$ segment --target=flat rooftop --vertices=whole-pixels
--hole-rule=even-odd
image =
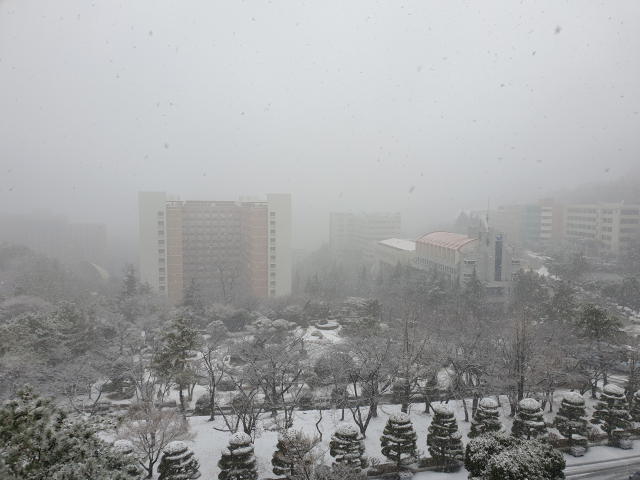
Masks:
[[[396,250],[405,251],[415,251],[416,249],[415,241],[406,240],[402,239],[393,238],[391,239],[384,240],[377,242],[382,245]]]

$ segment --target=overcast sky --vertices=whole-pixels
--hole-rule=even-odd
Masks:
[[[40,206],[68,214],[72,221],[107,222],[110,234],[137,239],[137,191],[163,190],[186,199],[227,200],[246,194],[292,193],[294,208],[294,247],[314,248],[328,238],[328,211],[402,211],[406,234],[417,235],[428,225],[453,219],[460,210],[518,202],[533,202],[551,189],[622,176],[640,163],[640,3],[636,0],[600,2],[485,0],[481,2],[448,0],[386,1],[220,1],[204,0],[152,1],[78,0],[74,1],[0,0],[0,212],[29,213]]]

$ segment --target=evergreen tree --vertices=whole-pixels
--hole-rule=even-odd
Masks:
[[[512,436],[518,438],[523,438],[528,440],[535,439],[541,441],[546,441],[548,434],[546,423],[541,405],[537,400],[530,398],[522,399],[518,404],[518,408],[511,431]]]
[[[553,295],[547,308],[547,317],[553,321],[564,324],[568,323],[569,324],[573,323],[576,316],[576,304],[574,298],[575,291],[569,282],[562,280],[552,285]]]
[[[593,416],[591,423],[601,425],[602,430],[608,435],[610,445],[615,446],[625,446],[625,441],[630,435],[628,431],[632,427],[627,401],[624,390],[622,388],[612,384],[608,384],[603,387],[599,402],[595,405]]]
[[[585,400],[583,396],[575,392],[570,392],[564,395],[558,412],[554,421],[554,425],[562,435],[568,439],[570,446],[586,446],[586,439],[578,441],[572,435],[578,435],[586,437],[588,434],[588,424],[586,410]]]
[[[223,450],[221,460],[217,463],[221,471],[218,476],[218,480],[257,480],[258,476],[257,471],[256,459],[254,453],[254,447],[250,436],[244,433],[239,432],[234,434],[230,437],[228,446]]]
[[[640,391],[636,391],[633,396],[630,408],[630,413],[631,417],[634,422],[640,422]]]
[[[484,398],[479,402],[478,407],[471,421],[471,428],[468,437],[473,438],[486,433],[498,433],[504,431],[504,428],[499,419],[498,403],[494,400],[490,398]]]
[[[158,467],[159,476],[159,480],[193,480],[198,479],[201,475],[199,468],[199,462],[194,456],[193,452],[183,441],[174,441],[167,444],[163,451],[163,456]]]
[[[192,277],[188,285],[184,288],[183,295],[182,306],[190,310],[195,315],[200,317],[204,315],[205,311],[204,301],[201,297],[198,285],[194,277]]]
[[[434,416],[431,424],[428,429],[427,443],[430,455],[442,465],[445,465],[459,462],[463,460],[463,447],[460,434],[455,416],[453,407],[447,404],[436,404],[432,406],[434,412]]]
[[[281,431],[278,436],[277,450],[274,453],[271,461],[273,468],[273,473],[279,476],[283,476],[292,480],[302,478],[308,478],[307,474],[313,470],[313,466],[319,457],[313,454],[313,450],[320,441],[319,437],[312,437],[306,436],[303,432],[289,429]]]
[[[383,434],[380,439],[382,449],[382,453],[389,461],[394,462],[399,466],[406,464],[410,464],[416,461],[417,451],[417,435],[414,429],[409,415],[398,411],[390,416],[384,429]]]
[[[364,437],[360,433],[357,427],[352,424],[345,423],[339,426],[332,437],[330,444],[330,455],[335,458],[335,463],[344,465],[356,471],[360,471],[368,466],[368,461],[365,455]]]
[[[192,351],[196,349],[198,344],[199,332],[193,325],[190,319],[183,315],[176,315],[172,321],[168,329],[162,332],[160,337],[161,345],[158,353],[154,359],[153,367],[162,379],[166,381],[173,381],[178,385],[179,391],[180,407],[184,410],[184,399],[183,392],[184,388],[188,386],[192,379],[192,372],[188,368],[187,359]]]
[[[139,471],[135,467],[136,460],[128,455],[124,455],[115,448],[98,437],[96,428],[80,418],[72,418],[54,405],[51,399],[42,398],[29,387],[25,387],[17,392],[16,397],[4,403],[0,409],[0,457],[4,463],[3,469],[8,472],[7,478],[13,476],[20,479],[41,480],[55,479],[78,480],[90,478],[94,480],[132,480],[138,477]]]
[[[485,312],[485,286],[478,276],[474,265],[471,277],[465,280],[464,288],[462,294],[466,310],[472,313],[477,318],[482,317]]]
[[[131,441],[127,440],[116,440],[113,445],[114,450],[125,457],[121,463],[116,464],[117,469],[126,471],[132,478],[139,478],[142,476],[143,470],[139,463],[139,460],[134,453],[135,448]]]

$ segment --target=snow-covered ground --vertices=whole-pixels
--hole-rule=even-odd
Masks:
[[[216,479],[219,472],[217,465],[222,448],[226,445],[230,434],[215,429],[223,429],[224,423],[220,417],[214,422],[209,422],[207,417],[190,417],[189,421],[193,430],[197,435],[192,447],[201,465],[202,479]],[[380,436],[390,414],[400,410],[399,405],[384,405],[379,408],[379,416],[370,421],[365,442],[368,457],[378,458],[383,463],[387,463],[380,451]],[[270,463],[277,441],[277,433],[260,427],[257,432],[255,442],[255,451],[258,461],[260,479],[273,476]],[[640,441],[635,441],[632,452],[608,447],[595,447],[590,449],[585,457],[577,458],[565,455],[568,466],[633,455],[640,455]],[[413,404],[410,413],[415,430],[418,435],[418,448],[428,455],[426,443],[428,430],[433,414],[424,414],[424,404]],[[327,410],[322,412],[323,418],[319,425],[322,435],[322,448],[325,453],[325,460],[328,465],[333,460],[329,455],[329,444],[332,434],[340,423],[340,411]],[[315,425],[319,418],[319,411],[301,411],[295,413],[294,429],[302,430],[309,435],[318,434]],[[418,474],[413,478],[427,480],[460,480],[468,478],[465,470],[455,473],[447,473],[425,472]],[[451,401],[456,409],[456,415],[464,444],[468,441],[467,434],[470,428],[470,423],[464,421],[464,412],[460,401]],[[509,416],[509,406],[504,397],[501,409],[501,419],[508,432],[511,428],[512,420]],[[589,416],[595,402],[587,398]],[[548,421],[552,421],[556,413],[544,413]],[[348,409],[345,414],[346,422],[353,422]],[[561,396],[556,396],[554,407],[557,409]],[[550,432],[558,434],[557,430],[550,428]]]

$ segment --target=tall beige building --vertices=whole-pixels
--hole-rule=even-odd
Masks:
[[[267,201],[257,201],[256,197],[244,197],[239,201],[183,201],[177,196],[159,192],[139,192],[140,249],[140,273],[142,281],[147,281],[155,291],[173,301],[181,301],[183,289],[193,277],[203,291],[217,296],[223,300],[229,300],[239,293],[251,294],[260,297],[275,297],[291,294],[291,196],[287,194],[267,194]]]
[[[610,253],[617,254],[624,252],[632,242],[640,240],[640,205],[626,205],[622,203],[600,203],[589,205],[564,205],[562,231],[564,240],[578,246],[588,254]]]

